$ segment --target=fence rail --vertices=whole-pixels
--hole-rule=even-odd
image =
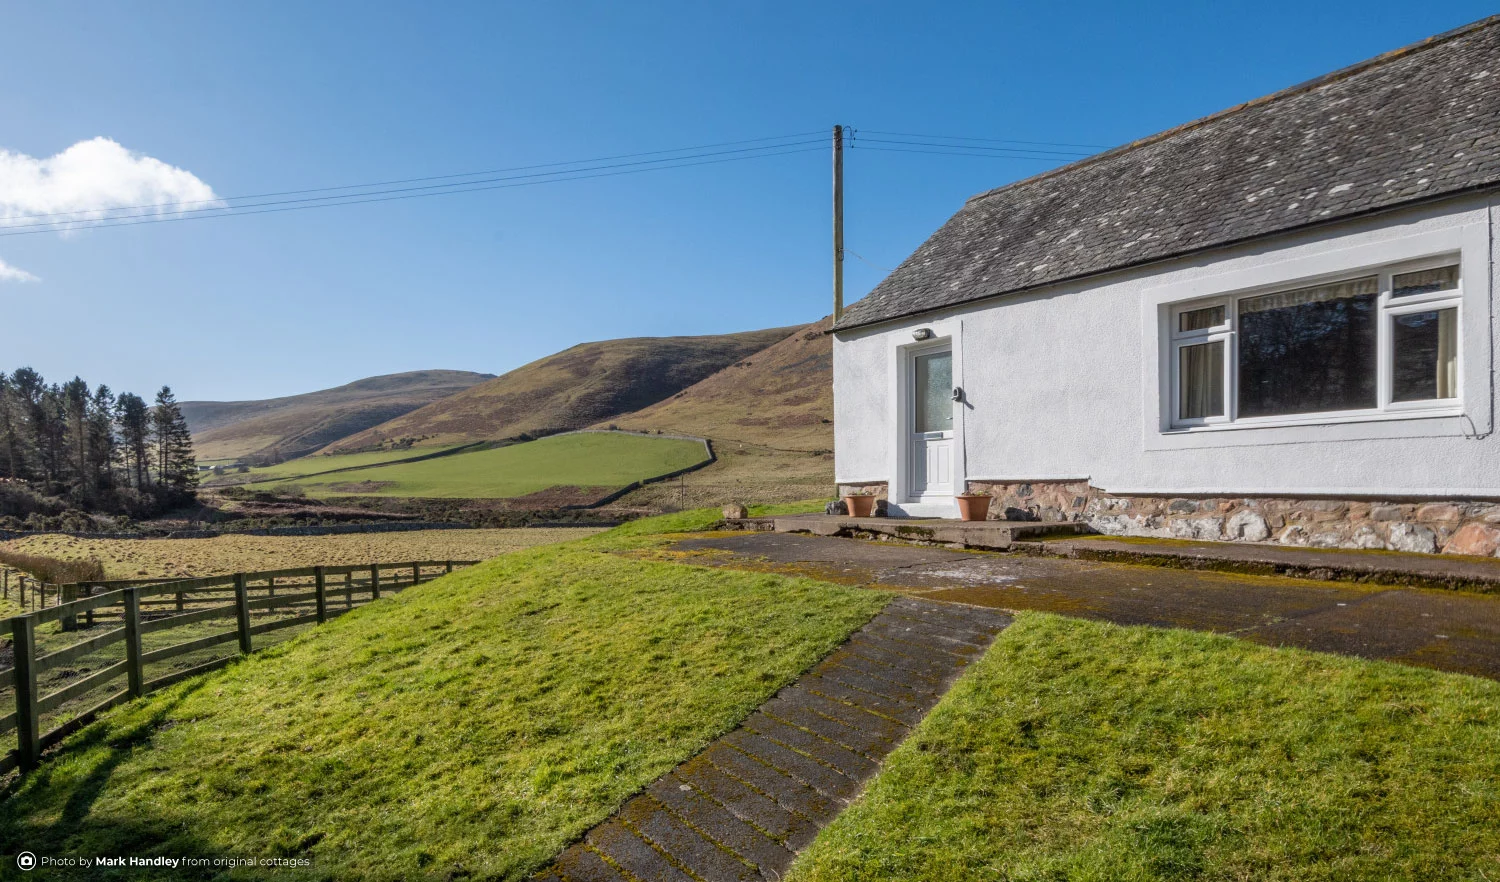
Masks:
[[[35,767],[42,752],[113,706],[220,667],[255,648],[256,637],[296,627],[321,624],[352,609],[478,561],[415,561],[407,563],[321,566],[171,580],[127,580],[58,586],[56,604],[9,619],[14,665],[0,670],[0,691],[13,691],[15,711],[0,716],[0,737],[15,731],[16,748],[0,756],[0,773]],[[88,705],[88,699],[122,680],[125,686]],[[148,679],[147,666],[169,664],[173,668]],[[217,622],[226,618],[235,622],[227,631]],[[227,656],[217,647],[238,644]],[[51,729],[42,727],[48,715],[55,717]]]

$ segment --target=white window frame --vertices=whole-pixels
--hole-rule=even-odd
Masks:
[[[1463,304],[1466,276],[1460,252],[1452,251],[1420,258],[1298,279],[1165,304],[1167,341],[1164,368],[1168,432],[1185,433],[1229,429],[1292,426],[1413,417],[1454,416],[1464,413],[1465,350]],[[1377,277],[1376,406],[1372,408],[1241,418],[1238,413],[1238,303],[1250,297],[1371,276]],[[1394,361],[1393,326],[1396,316],[1449,308],[1457,310],[1458,379],[1455,398],[1404,402],[1392,402]],[[1216,341],[1224,342],[1224,415],[1216,417],[1181,419],[1181,348]],[[1454,289],[1396,298],[1392,289],[1393,275],[1453,265],[1459,268],[1458,284]],[[1213,306],[1224,306],[1225,322],[1210,328],[1179,332],[1181,314]]]

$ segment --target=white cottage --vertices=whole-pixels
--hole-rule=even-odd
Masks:
[[[990,516],[1084,520],[1106,533],[1491,554],[1500,542],[1500,435],[1495,434],[1495,229],[1500,216],[1500,21],[1498,16],[1160,134],[974,197],[873,291],[835,322],[834,373],[837,478],[843,491],[870,490],[887,499],[892,516],[955,517],[954,493],[983,492],[997,497]]]

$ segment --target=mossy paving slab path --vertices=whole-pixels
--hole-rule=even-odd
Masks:
[[[1185,628],[1231,635],[1266,645],[1287,646],[1399,662],[1500,680],[1500,595],[1450,590],[1343,583],[1080,560],[987,553],[794,534],[744,533],[684,538],[672,547],[678,553],[691,554],[693,564],[796,574],[829,581],[899,590],[925,599],[1009,610],[1038,610],[1122,624]]]
[[[808,673],[772,698],[736,729],[663,777],[563,853],[534,879],[549,882],[721,882],[780,878],[800,850],[855,797],[883,759],[930,710],[969,663],[979,657],[1011,618],[993,610],[902,597],[891,602],[881,613]]]

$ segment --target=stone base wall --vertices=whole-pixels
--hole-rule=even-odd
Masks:
[[[866,482],[868,483],[845,484],[839,484],[837,488],[837,494],[839,498],[848,495],[872,495],[881,500],[888,499],[888,484],[884,482]]]
[[[1389,501],[1256,497],[1187,498],[1159,496],[1114,496],[1083,482],[1002,483],[970,481],[968,491],[993,495],[990,519],[1083,521],[1102,534],[1175,539],[1277,543],[1298,546],[1500,556],[1500,503],[1472,501]]]

